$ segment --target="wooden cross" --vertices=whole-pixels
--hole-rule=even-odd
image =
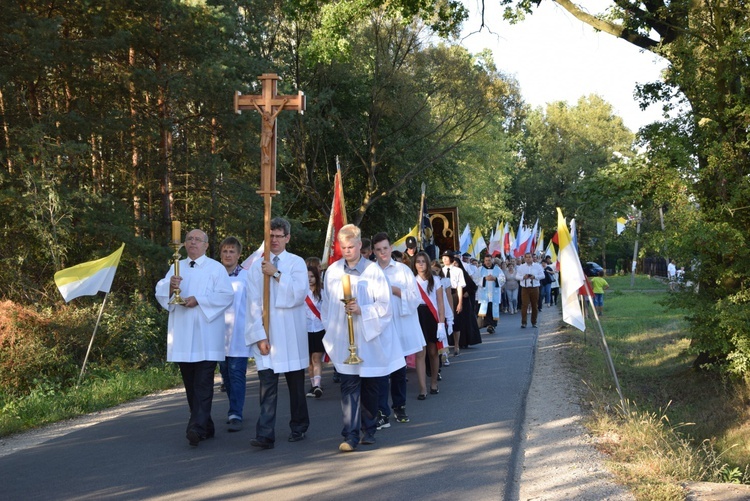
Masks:
[[[279,193],[276,189],[276,153],[277,117],[280,112],[286,109],[303,113],[306,106],[306,100],[303,92],[299,91],[297,95],[277,95],[277,89],[278,75],[274,73],[264,73],[259,78],[262,84],[262,91],[260,95],[251,95],[243,96],[239,91],[235,92],[234,101],[234,111],[239,114],[244,110],[257,110],[261,115],[261,173],[260,188],[256,192],[264,198],[264,261],[270,261],[270,235],[271,205],[272,197]],[[269,321],[270,295],[270,277],[264,274],[263,322],[267,336],[270,336]]]

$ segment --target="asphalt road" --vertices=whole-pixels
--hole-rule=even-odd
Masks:
[[[324,370],[324,397],[307,400],[312,424],[304,441],[288,444],[288,394],[282,377],[276,427],[277,441],[273,451],[249,447],[257,417],[258,386],[254,370],[249,370],[244,430],[229,434],[223,423],[228,408],[225,394],[216,391],[212,416],[217,426],[216,437],[190,448],[184,434],[188,406],[182,392],[166,395],[136,410],[82,429],[77,429],[40,444],[0,457],[0,498],[8,500],[207,499],[268,499],[272,500],[321,499],[413,500],[428,499],[512,500],[518,498],[517,465],[525,399],[530,383],[537,329],[520,329],[519,315],[501,317],[499,330],[493,335],[483,334],[483,344],[465,350],[444,369],[439,394],[418,402],[416,376],[410,369],[406,410],[412,422],[402,425],[391,420],[391,427],[377,432],[375,445],[361,446],[354,453],[339,453],[341,415],[338,386],[331,381],[331,368]]]

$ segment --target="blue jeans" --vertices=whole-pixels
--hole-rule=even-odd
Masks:
[[[376,428],[376,417],[378,406],[378,396],[381,377],[367,378],[356,375],[340,374],[341,380],[341,403],[343,418],[342,436],[346,442],[355,447],[359,443],[360,429],[366,434],[374,435]]]
[[[228,420],[235,419],[242,421],[246,390],[246,376],[248,357],[226,357],[224,361],[219,363],[220,372],[224,382],[229,403]]]
[[[514,310],[518,310],[518,289],[513,290],[505,290],[505,294],[508,305],[508,308]]]
[[[541,295],[545,304],[551,304],[551,284],[547,284],[542,286]]]
[[[378,403],[378,409],[386,416],[390,416],[390,409],[388,405],[389,385],[390,382],[390,395],[393,403],[392,408],[404,407],[406,402],[406,365],[404,367],[396,370],[388,376],[379,377]]]
[[[256,426],[256,438],[271,443],[275,442],[275,429],[279,374],[275,373],[270,369],[258,371],[260,386],[259,390],[260,410],[259,416]],[[289,424],[292,432],[302,433],[306,432],[309,426],[309,417],[304,386],[305,382],[304,369],[284,373],[289,391],[291,418]]]

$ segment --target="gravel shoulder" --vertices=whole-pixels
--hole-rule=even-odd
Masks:
[[[525,422],[522,435],[524,453],[521,466],[519,499],[523,501],[551,501],[562,500],[597,501],[601,500],[622,501],[636,499],[623,487],[614,482],[614,476],[604,468],[605,456],[593,447],[593,439],[582,425],[583,414],[579,405],[582,395],[582,383],[575,378],[566,361],[566,352],[571,348],[558,310],[551,308],[540,311],[538,339],[532,381],[527,398]]]

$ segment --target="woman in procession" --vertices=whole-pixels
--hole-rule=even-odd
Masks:
[[[430,394],[439,394],[438,381],[439,358],[437,344],[439,336],[445,338],[445,311],[443,290],[440,279],[434,276],[432,272],[430,259],[426,252],[420,251],[414,257],[414,270],[421,298],[418,308],[419,321],[427,347],[427,355],[429,359],[431,368],[430,377]],[[418,399],[422,400],[426,399],[426,388],[420,388]]]
[[[307,308],[306,313],[310,364],[308,368],[308,373],[311,383],[311,387],[305,396],[310,397],[321,398],[323,394],[321,381],[322,373],[322,361],[325,350],[323,346],[323,339],[325,332],[321,319],[320,310],[322,306],[322,301],[320,271],[318,267],[314,265],[307,265],[309,288],[306,299]]]

